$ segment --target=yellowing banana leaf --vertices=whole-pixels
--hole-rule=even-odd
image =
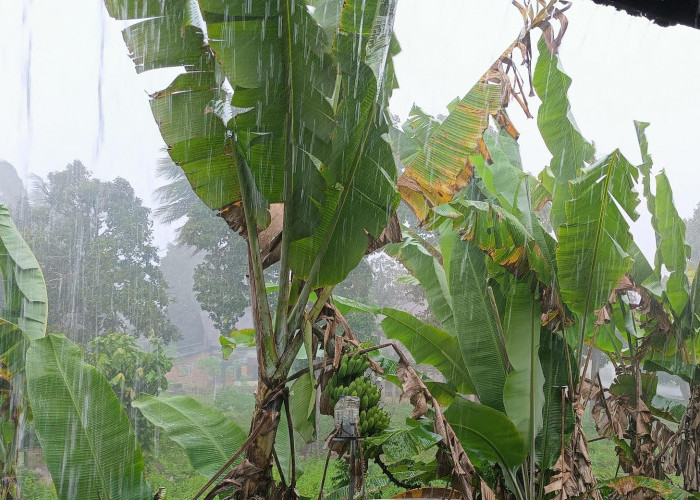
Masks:
[[[474,157],[488,154],[483,139],[483,132],[488,126],[490,117],[499,113],[502,109],[507,79],[497,72],[489,70],[454,108],[443,122],[437,126],[433,121],[426,119],[418,120],[420,108],[415,108],[408,122],[416,126],[414,136],[419,140],[425,136],[425,143],[406,161],[406,169],[400,178],[398,184],[402,198],[414,211],[421,222],[428,219],[430,208],[450,201],[470,180],[473,171]]]
[[[673,485],[672,483],[644,476],[624,476],[601,482],[596,489],[607,495],[614,493],[615,494],[627,497],[642,489],[647,492],[652,492],[660,496],[665,500],[684,500],[698,497],[694,494],[683,490]]]
[[[535,271],[543,283],[549,285],[554,273],[554,262],[550,248],[553,244],[552,238],[543,231],[537,222],[537,233],[545,244],[541,245],[515,215],[503,207],[485,201],[457,200],[449,204],[437,207],[433,210],[438,217],[437,222],[450,220],[463,239],[471,242],[485,252],[497,264],[517,275],[522,275],[531,270]]]

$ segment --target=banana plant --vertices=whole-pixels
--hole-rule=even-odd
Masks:
[[[507,386],[509,395],[527,379],[531,386],[521,392],[533,402],[539,398],[533,381],[542,379],[535,363],[523,364],[522,354],[529,352],[532,361],[536,335],[526,334],[527,324],[538,325],[558,340],[567,367],[551,375],[561,386],[538,386],[548,400],[572,414],[573,404],[578,405],[583,384],[582,369],[585,343],[596,343],[595,335],[607,322],[599,317],[612,293],[627,273],[636,273],[648,280],[652,273],[632,239],[626,218],[636,219],[639,200],[634,189],[640,172],[617,151],[597,161],[591,144],[584,140],[571,116],[567,93],[571,80],[563,71],[557,54],[544,38],[538,43],[539,55],[533,78],[535,88],[542,101],[537,119],[540,130],[553,158],[537,180],[519,170],[521,163],[504,128],[482,134],[490,156],[476,163],[469,190],[464,190],[448,203],[430,208],[433,227],[448,223],[470,244],[449,243],[450,259],[446,259],[444,249],[439,260],[447,273],[426,286],[426,295],[437,318],[458,333],[463,360],[481,403],[507,413],[502,397]],[[582,493],[596,482],[574,484],[563,479],[573,470],[591,479],[586,440],[578,418],[568,450],[553,466],[558,472],[546,490],[561,489]],[[432,131],[440,129],[440,123],[415,109],[413,118],[396,141],[409,161],[421,147],[419,140],[428,145]],[[538,427],[540,418],[555,417],[555,407],[548,403],[540,416],[541,407],[531,404],[529,417],[509,415],[512,419],[529,423],[530,429],[518,428],[527,440]],[[537,211],[545,203],[551,203],[550,223],[556,239],[539,223]],[[677,300],[677,307],[685,305],[682,280],[675,280],[667,297]],[[505,322],[522,327],[513,338],[524,344],[509,350]],[[417,262],[415,255],[408,267],[418,279],[433,267]],[[527,448],[533,456],[557,458],[562,448],[550,446],[549,453]],[[538,289],[540,308],[527,310],[536,302],[531,294]],[[675,223],[666,219],[663,231],[670,234]],[[511,286],[520,280],[531,283],[530,289]],[[425,260],[435,252],[424,250],[420,259]],[[459,332],[469,327],[469,334],[463,341]],[[504,320],[504,310],[519,320]],[[442,291],[449,282],[450,298]],[[562,400],[566,385],[567,402]],[[533,495],[530,483],[526,494]]]
[[[0,457],[3,473],[0,497],[7,500],[20,498],[16,472],[20,447],[27,425],[31,420],[40,443],[59,498],[152,499],[149,485],[145,482],[143,461],[135,434],[119,401],[106,380],[97,370],[83,362],[81,349],[62,336],[45,334],[48,309],[46,288],[39,264],[13,223],[7,208],[0,204],[0,273],[3,279],[3,300],[0,315],[0,365],[2,369],[2,414],[0,442]]]
[[[2,369],[2,432],[0,436],[2,447],[0,460],[2,467],[2,485],[0,491],[0,498],[18,498],[17,471],[17,463],[21,442],[27,422],[28,406],[26,399],[26,383],[24,375],[26,349],[31,340],[39,339],[45,335],[47,317],[47,295],[43,276],[39,264],[12,221],[9,210],[6,206],[0,204],[0,275],[3,279],[3,300],[0,310],[0,348],[2,355],[0,362]]]
[[[381,324],[387,336],[402,342],[417,362],[434,365],[457,393],[476,395],[481,404],[476,404],[457,396],[446,415],[467,450],[500,464],[508,476],[508,484],[518,498],[536,498],[535,464],[543,471],[554,465],[566,436],[570,435],[573,417],[570,406],[563,409],[567,417],[562,429],[562,389],[567,385],[566,366],[557,361],[567,358],[563,341],[541,326],[541,305],[533,289],[537,287],[536,273],[527,273],[518,279],[508,272],[489,270],[484,252],[475,241],[464,242],[450,225],[465,220],[453,206],[452,218],[442,218],[441,247],[436,249],[415,235],[406,237],[403,243],[388,245],[386,251],[401,261],[425,289],[428,303],[441,328],[426,324],[407,313],[385,308],[379,311],[385,316]],[[451,205],[465,207],[466,200],[460,199]],[[434,210],[438,216],[442,213],[439,207]]]
[[[396,0],[345,1],[341,0],[230,2],[177,0],[165,3],[140,0],[106,0],[107,9],[114,18],[133,21],[123,34],[137,71],[185,67],[167,88],[152,95],[151,107],[172,160],[182,167],[195,193],[247,239],[256,346],[259,352],[259,389],[251,430],[254,440],[246,446],[244,464],[255,466],[256,473],[238,468],[208,494],[209,499],[240,478],[249,495],[267,497],[272,489],[271,460],[283,402],[291,411],[285,380],[302,345],[315,354],[317,339],[312,333],[333,286],[344,279],[367,251],[379,247],[392,236],[387,229],[399,199],[396,168],[388,141],[388,100],[396,84],[391,58],[399,49],[392,32]],[[266,292],[263,269],[278,261],[279,269],[278,299],[274,311]],[[313,290],[319,290],[317,306],[307,306]],[[287,486],[294,489],[294,476]]]

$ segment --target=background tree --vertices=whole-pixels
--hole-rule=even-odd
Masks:
[[[192,254],[200,253],[199,262],[194,268],[192,288],[201,308],[207,312],[220,333],[226,335],[235,329],[236,323],[243,315],[250,299],[244,279],[248,267],[245,241],[230,230],[223,219],[219,217],[202,202],[193,191],[182,169],[168,158],[164,158],[158,168],[159,176],[167,180],[167,184],[156,191],[161,204],[155,213],[164,223],[171,223],[182,220],[184,221],[178,232],[177,244],[181,247],[187,247],[191,249]]]
[[[137,335],[148,335],[151,331],[167,342],[177,338],[177,331],[165,314],[168,301],[166,284],[159,267],[159,258],[153,239],[150,211],[135,194],[130,184],[121,178],[106,182],[95,179],[82,163],[75,161],[61,171],[50,173],[46,180],[37,179],[34,199],[25,231],[27,239],[35,250],[45,274],[51,307],[49,318],[50,329],[63,332],[83,342],[101,333],[113,331],[133,332]]]
[[[172,367],[172,359],[164,353],[163,341],[154,336],[149,339],[152,349],[150,353],[140,348],[133,336],[119,333],[113,333],[91,340],[88,346],[86,360],[96,368],[108,381],[126,412],[142,447],[149,448],[152,442],[154,429],[130,403],[143,394],[156,395],[168,389],[168,382],[165,375]]]

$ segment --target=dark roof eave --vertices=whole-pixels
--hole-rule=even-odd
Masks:
[[[660,26],[664,27],[679,24],[698,29],[700,28],[700,0],[592,0],[597,4],[611,6],[624,11],[633,16],[644,16]]]

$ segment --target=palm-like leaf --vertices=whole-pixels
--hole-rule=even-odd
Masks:
[[[61,335],[50,335],[33,341],[27,352],[27,365],[26,370],[28,394],[32,409],[36,433],[43,448],[45,459],[60,499],[92,498],[134,500],[152,498],[144,476],[144,464],[136,437],[126,414],[114,392],[104,377],[95,368],[83,362],[80,348]]]

